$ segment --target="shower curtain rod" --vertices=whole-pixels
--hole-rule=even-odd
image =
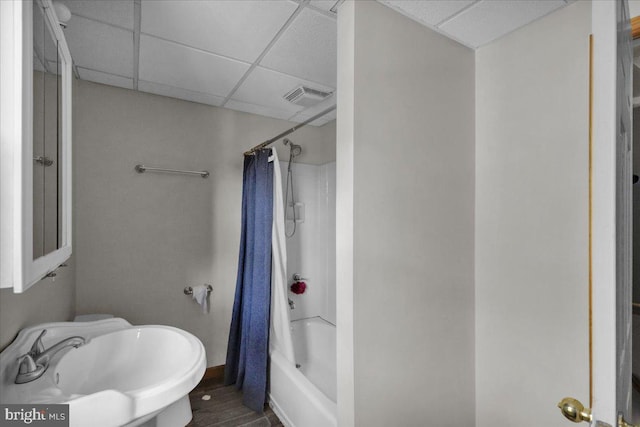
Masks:
[[[259,150],[288,135],[303,127],[321,117],[336,109],[337,105],[333,105],[335,106],[330,107],[305,121],[281,133],[274,137],[255,146],[249,150],[243,153],[246,155],[253,155],[255,151]]]

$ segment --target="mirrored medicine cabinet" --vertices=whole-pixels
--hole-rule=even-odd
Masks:
[[[17,293],[21,293],[47,276],[51,276],[71,256],[71,88],[72,82],[71,57],[51,0],[0,1],[0,65],[2,98],[0,102],[0,127],[2,139],[0,195],[1,199],[0,258],[0,288],[12,288]]]

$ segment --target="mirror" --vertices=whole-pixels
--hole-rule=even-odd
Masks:
[[[2,154],[0,158],[0,253],[0,288],[13,288],[14,293],[22,293],[46,277],[54,275],[56,270],[70,257],[72,250],[71,167],[72,59],[51,0],[0,1],[0,93],[0,128],[2,132]]]
[[[35,1],[33,7],[33,204],[33,259],[39,258],[54,251],[60,247],[59,201],[62,189],[58,184],[60,180],[60,171],[58,157],[58,150],[60,139],[61,86],[60,73],[60,58],[57,41],[48,21],[45,16],[44,7],[40,1]]]

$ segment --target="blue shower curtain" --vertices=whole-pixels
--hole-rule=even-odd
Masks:
[[[236,384],[237,388],[243,390],[243,403],[254,411],[262,413],[265,401],[267,384],[267,370],[271,285],[271,264],[273,201],[273,163],[269,163],[270,150],[260,150],[254,155],[245,156],[244,163],[241,236],[236,289],[228,345],[225,373],[225,385]]]

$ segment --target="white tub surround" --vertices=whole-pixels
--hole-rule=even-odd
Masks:
[[[286,239],[287,253],[287,284],[291,285],[294,281],[293,277],[296,273],[305,278],[306,290],[302,295],[288,292],[288,296],[294,303],[294,309],[290,311],[292,320],[302,319],[319,316],[335,324],[335,282],[336,278],[335,225],[336,212],[335,208],[336,192],[335,180],[336,166],[335,162],[318,165],[305,164],[294,161],[292,165],[294,196],[296,204],[296,230],[293,236]],[[291,234],[293,227],[292,206],[286,208],[287,217],[285,221],[286,231]],[[283,181],[286,181],[288,162],[282,161],[280,165]],[[296,139],[302,146],[303,151],[312,143],[306,144],[304,138]],[[287,182],[283,182],[283,190]]]
[[[318,317],[292,322],[292,332],[297,365],[299,370],[319,389],[334,402],[336,401],[336,326]]]
[[[269,404],[280,419],[287,427],[326,427],[337,426],[336,383],[336,333],[335,326],[319,317],[308,319],[303,319],[291,322],[291,327],[294,343],[296,362],[300,368],[293,367],[280,352],[275,351],[271,354]]]

